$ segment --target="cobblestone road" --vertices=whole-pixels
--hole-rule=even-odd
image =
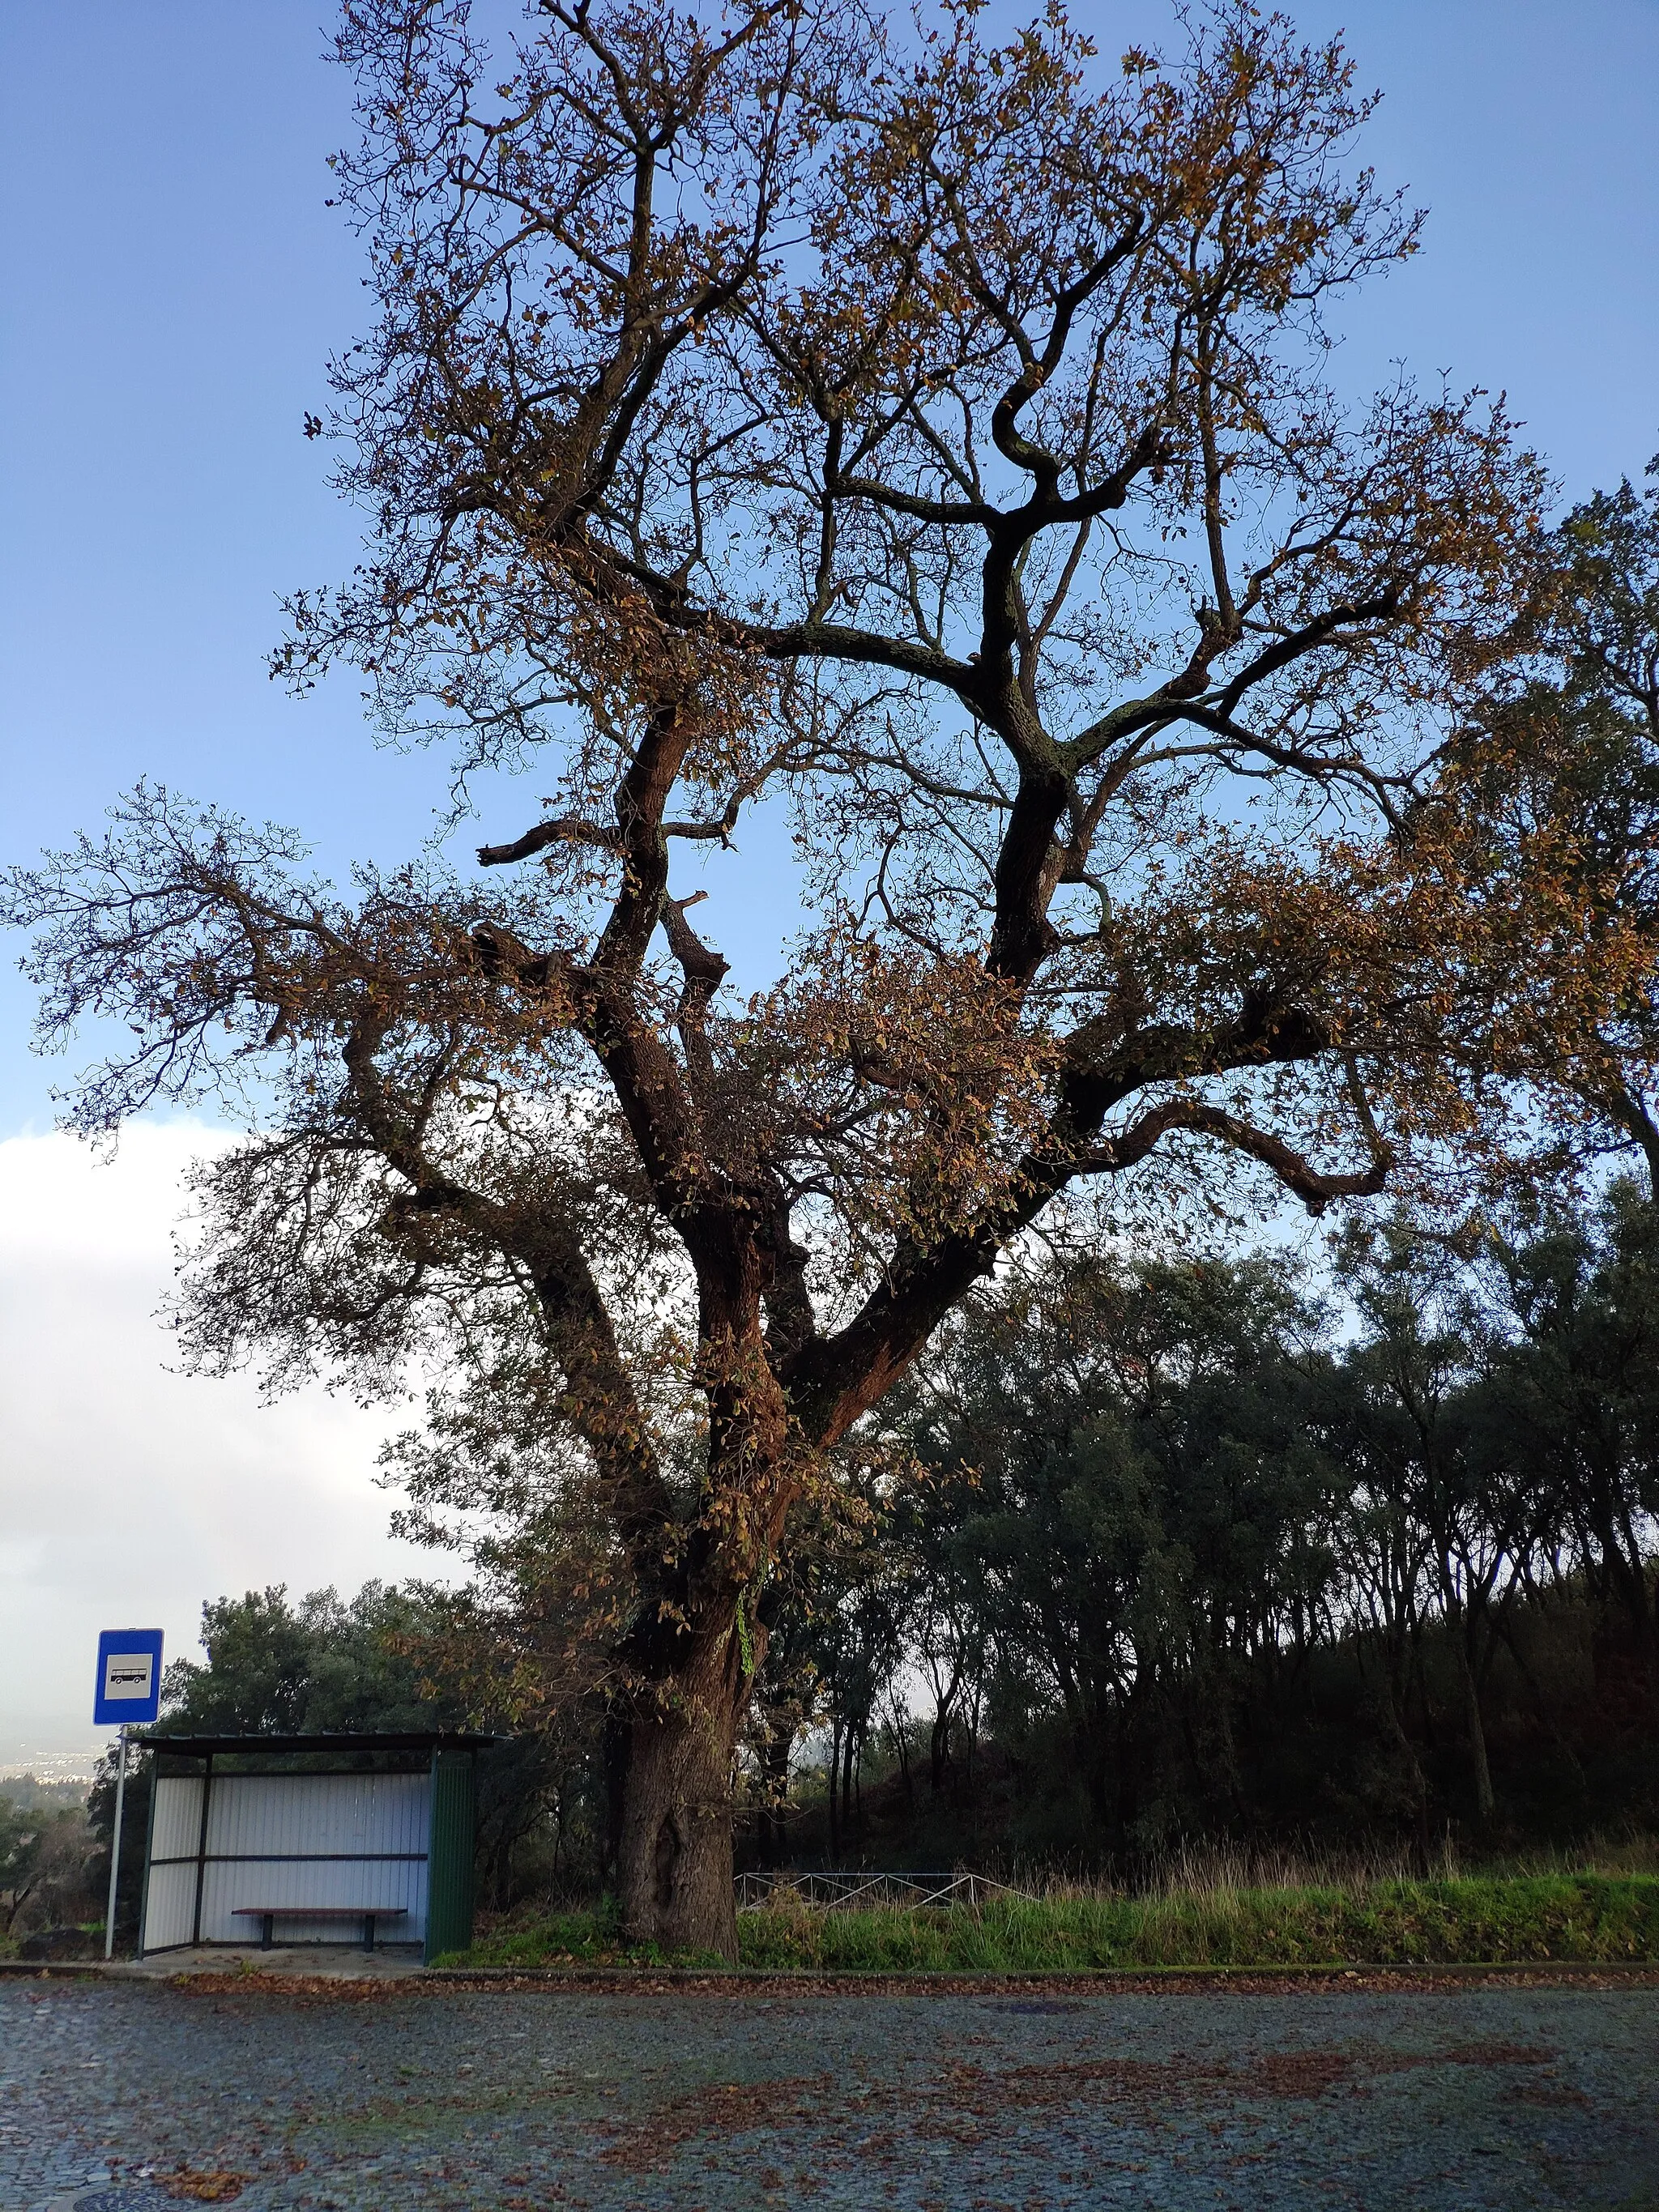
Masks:
[[[387,1985],[368,1995],[191,1991],[166,1984],[0,1982],[0,2202],[9,2212],[162,2212],[183,2201],[237,2202],[240,2212],[279,2208],[667,2209],[671,2212],[781,2206],[934,2212],[1048,2212],[1048,2207],[1239,2208],[1239,2212],[1617,2207],[1659,2212],[1659,1991],[1555,1989],[1204,1996],[611,1996]]]

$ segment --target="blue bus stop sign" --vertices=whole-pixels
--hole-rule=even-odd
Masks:
[[[159,1714],[163,1635],[161,1630],[108,1630],[100,1633],[94,1721],[95,1725],[155,1723]]]

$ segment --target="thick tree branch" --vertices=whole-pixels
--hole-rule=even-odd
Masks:
[[[1380,1188],[1392,1159],[1375,1126],[1352,1055],[1346,1061],[1348,1091],[1373,1156],[1370,1170],[1322,1196],[1316,1173],[1285,1143],[1198,1101],[1177,1101],[1152,1110],[1133,1126],[1140,1148],[1121,1157],[1097,1143],[1101,1126],[1112,1109],[1151,1084],[1310,1060],[1330,1048],[1326,1032],[1303,1011],[1257,994],[1248,997],[1235,1021],[1206,1036],[1174,1028],[1139,1031],[1113,1052],[1099,1054],[1088,1031],[1074,1039],[1046,1136],[1023,1160],[1003,1206],[971,1229],[948,1236],[929,1249],[903,1249],[858,1313],[835,1335],[817,1338],[788,1362],[782,1372],[794,1417],[810,1439],[825,1444],[843,1434],[904,1372],[944,1316],[1061,1189],[1083,1173],[1116,1170],[1146,1157],[1159,1138],[1176,1127],[1200,1127],[1181,1114],[1206,1116],[1202,1130],[1263,1161],[1305,1202]]]
[[[477,856],[481,866],[488,867],[514,864],[557,844],[577,843],[616,854],[623,848],[620,831],[572,817],[544,821],[510,842],[478,847]]]
[[[1394,1161],[1391,1151],[1380,1144],[1374,1147],[1370,1164],[1363,1170],[1334,1174],[1316,1170],[1304,1156],[1278,1136],[1203,1101],[1183,1099],[1166,1102],[1144,1113],[1120,1136],[1078,1156],[1072,1164],[1077,1176],[1119,1173],[1145,1159],[1164,1136],[1178,1130],[1211,1136],[1269,1168],[1282,1185],[1317,1217],[1339,1198],[1376,1195],[1383,1188]]]
[[[576,1224],[548,1199],[530,1212],[492,1200],[433,1163],[422,1143],[422,1125],[400,1111],[375,1063],[386,1034],[386,1024],[367,1017],[351,1028],[344,1049],[349,1107],[379,1154],[410,1185],[408,1195],[392,1212],[420,1252],[423,1241],[421,1221],[439,1216],[527,1268],[545,1320],[549,1345],[566,1378],[564,1412],[591,1451],[614,1497],[620,1531],[642,1571],[659,1565],[665,1538],[674,1520],[673,1501]],[[442,1070],[435,1066],[425,1094],[429,1112]]]
[[[714,1085],[714,1066],[708,1035],[708,1018],[710,1003],[729,970],[729,963],[700,939],[685,919],[686,909],[708,896],[701,890],[682,900],[664,899],[662,913],[663,927],[672,954],[683,970],[684,982],[676,1019],[694,1085],[707,1097]]]

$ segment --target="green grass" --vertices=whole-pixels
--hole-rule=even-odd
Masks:
[[[789,1894],[738,1917],[739,1961],[744,1967],[783,1970],[1064,1972],[1090,1969],[1443,1963],[1650,1963],[1659,1961],[1659,1876],[1540,1874],[1277,1887],[1210,1887],[1133,1898],[1077,1890],[970,1907],[821,1911]],[[624,1946],[612,1907],[504,1926],[446,1963],[505,1966],[704,1963]]]

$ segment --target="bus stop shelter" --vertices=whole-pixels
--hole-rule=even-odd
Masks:
[[[379,1943],[420,1947],[423,1962],[471,1942],[477,1753],[489,1738],[450,1734],[184,1735],[151,1729],[137,1738],[155,1758],[139,1935],[139,1956],[206,1945]]]

